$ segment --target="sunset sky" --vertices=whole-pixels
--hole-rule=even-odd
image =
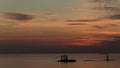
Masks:
[[[69,52],[73,52],[77,53],[86,52],[99,52],[107,49],[111,52],[116,52],[114,53],[120,52],[120,0],[11,0],[0,0],[0,53],[13,53],[11,52],[18,53],[48,53]]]

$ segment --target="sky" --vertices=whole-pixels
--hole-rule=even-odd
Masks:
[[[0,0],[0,53],[90,53],[98,53],[106,51],[113,53],[120,53],[120,4],[120,0],[11,0]]]

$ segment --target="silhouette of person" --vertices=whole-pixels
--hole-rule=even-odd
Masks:
[[[109,61],[108,57],[109,58],[108,54],[107,53],[106,56],[106,61]]]

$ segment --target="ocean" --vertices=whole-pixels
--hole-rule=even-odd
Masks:
[[[76,61],[78,62],[70,63],[65,63],[57,62],[57,60],[59,60],[61,55],[64,55],[62,54],[0,54],[0,68],[120,68],[120,54],[110,54],[109,57],[111,59],[115,59],[115,61],[104,61],[105,57],[105,55],[103,54],[67,54],[69,58],[74,59],[78,60]],[[89,60],[91,61],[86,61]]]

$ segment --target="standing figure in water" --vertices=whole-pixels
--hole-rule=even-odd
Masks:
[[[110,55],[106,54],[106,61],[109,61],[109,56]]]
[[[68,60],[68,56],[66,55],[61,55],[61,60]]]

